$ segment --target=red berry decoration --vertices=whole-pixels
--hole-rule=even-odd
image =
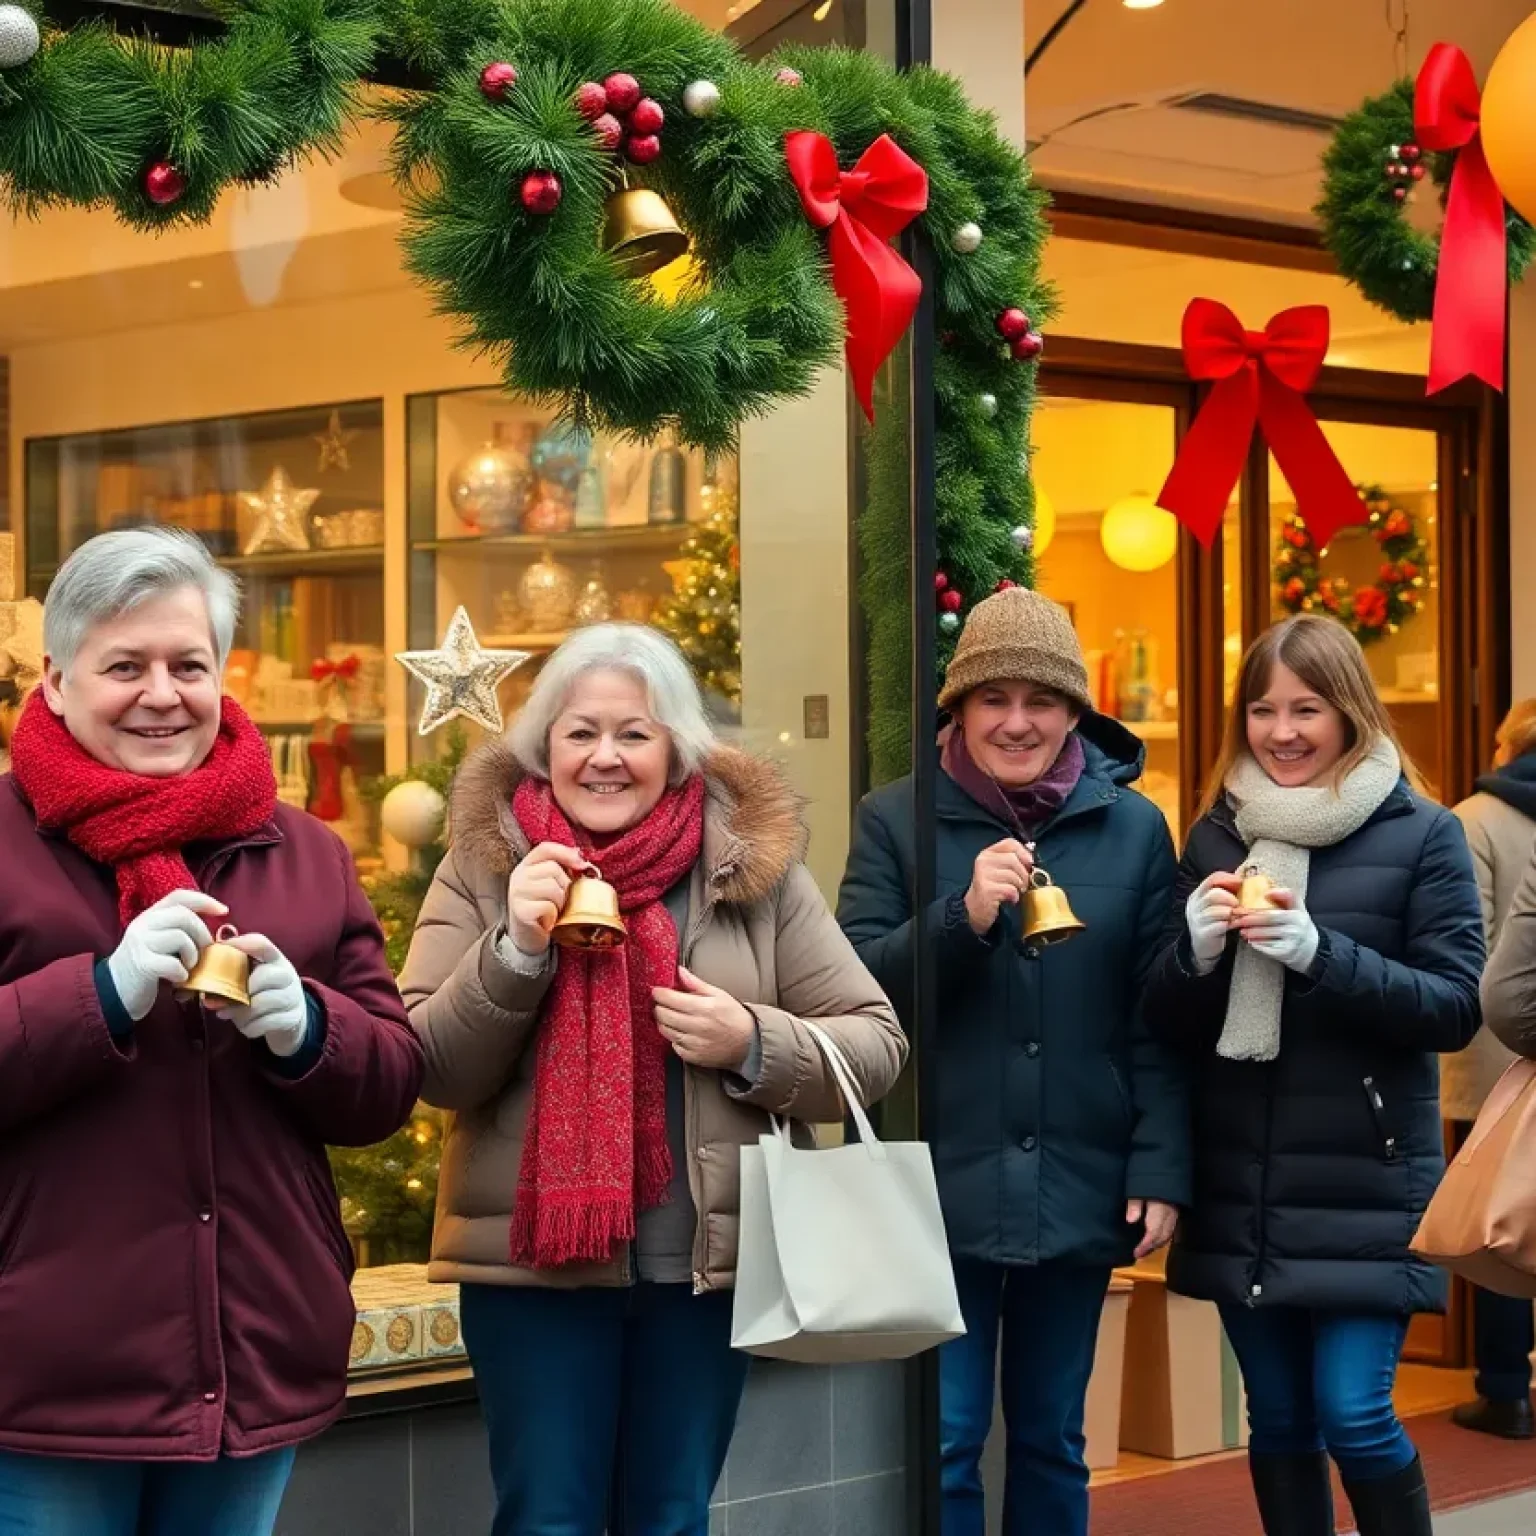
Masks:
[[[1422,149],[1417,144],[1409,143],[1401,147],[1400,152],[1401,158],[1411,164],[1419,161],[1422,156]]]
[[[574,103],[579,114],[589,121],[596,121],[609,111],[608,94],[603,86],[595,82],[586,82],[579,87],[574,98]]]
[[[631,135],[625,143],[625,153],[631,162],[638,165],[647,165],[659,158],[662,148],[660,137],[653,135]]]
[[[942,571],[935,572],[935,588],[936,592],[941,593],[949,586],[949,579],[946,573]]]
[[[496,102],[504,100],[517,81],[518,73],[515,67],[509,63],[497,61],[486,65],[482,70],[479,77],[479,87],[483,95],[489,100]]]
[[[630,115],[628,127],[631,133],[638,136],[654,135],[659,133],[665,123],[665,114],[660,104],[651,98],[643,98],[636,105]]]
[[[1010,307],[1001,312],[996,321],[997,330],[1005,340],[1011,343],[1018,340],[1031,330],[1031,321],[1027,313],[1017,307]]]
[[[1395,201],[1400,202],[1404,202],[1408,195],[1408,188],[1400,184],[1393,187],[1392,194]]]
[[[1010,578],[1003,578],[997,584],[994,590],[997,592],[1001,592],[1013,589],[1018,585]]]
[[[610,113],[605,112],[593,120],[592,126],[603,148],[609,151],[617,151],[624,142],[625,132],[623,125],[617,117]]]
[[[625,73],[614,73],[603,82],[607,109],[621,116],[630,113],[640,102],[642,94],[640,85],[633,75]]]
[[[1044,339],[1036,332],[1031,330],[1026,332],[1012,343],[1012,354],[1016,360],[1023,362],[1034,361],[1044,349]]]
[[[941,609],[946,612],[957,612],[963,607],[963,595],[957,590],[951,588],[946,590],[940,595],[939,602]]]
[[[523,207],[530,213],[538,215],[550,215],[558,208],[563,196],[563,186],[558,176],[550,172],[531,172],[522,181],[520,194]]]
[[[184,195],[187,185],[185,176],[173,165],[166,161],[158,161],[151,165],[144,174],[143,183],[145,194],[154,205],[163,207],[176,203]]]
[[[1426,172],[1426,168],[1422,162],[1412,164],[1409,168],[1409,174],[1412,180],[1416,181],[1420,181],[1424,179]]]
[[[779,84],[790,87],[797,87],[803,85],[803,75],[798,71],[789,67],[783,67],[778,70],[775,77]]]

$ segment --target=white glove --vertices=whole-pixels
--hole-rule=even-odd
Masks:
[[[304,1045],[308,1032],[309,1013],[302,981],[292,964],[270,940],[259,934],[244,934],[230,941],[231,946],[244,952],[253,959],[248,985],[251,1001],[250,1005],[222,1004],[213,1011],[233,1023],[238,1031],[249,1040],[263,1041],[276,1057],[293,1057]]]
[[[1243,915],[1237,924],[1239,933],[1259,953],[1296,972],[1307,973],[1320,947],[1318,930],[1304,907],[1292,892],[1281,890],[1270,891],[1269,900],[1272,905]]]
[[[141,1021],[152,1010],[162,982],[177,986],[185,983],[201,952],[214,941],[202,914],[214,917],[227,915],[227,907],[210,896],[197,890],[176,890],[135,917],[127,926],[119,945],[107,961],[109,973],[123,1008],[134,1022]]]
[[[1236,890],[1241,881],[1235,874],[1217,872],[1208,876],[1191,894],[1186,904],[1186,920],[1194,962],[1200,975],[1210,974],[1222,960],[1237,904]]]

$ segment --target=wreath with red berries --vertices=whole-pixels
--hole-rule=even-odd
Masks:
[[[1318,613],[1333,617],[1345,625],[1363,647],[1395,633],[1421,612],[1431,557],[1412,514],[1393,503],[1380,488],[1370,487],[1361,491],[1369,510],[1368,530],[1380,548],[1383,559],[1377,583],[1353,589],[1345,578],[1323,576],[1320,565],[1324,551],[1319,551],[1304,521],[1294,513],[1287,517],[1281,530],[1273,571],[1276,601],[1287,614]]]

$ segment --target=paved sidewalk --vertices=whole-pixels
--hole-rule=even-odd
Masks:
[[[1437,1517],[1434,1523],[1437,1536],[1529,1536],[1536,1531],[1536,1492],[1530,1492],[1510,1498],[1461,1510]]]

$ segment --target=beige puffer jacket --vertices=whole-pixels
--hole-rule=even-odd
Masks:
[[[800,858],[804,837],[798,799],[775,766],[722,747],[708,762],[703,849],[692,877],[682,963],[749,1006],[760,1028],[763,1070],[750,1090],[727,1089],[719,1073],[689,1068],[685,1083],[687,1168],[698,1221],[692,1261],[697,1288],[729,1288],[735,1277],[739,1201],[739,1148],[756,1142],[776,1113],[807,1123],[837,1123],[845,1112],[835,1084],[801,1018],[814,1019],[841,1045],[867,1104],[884,1096],[899,1075],[907,1049],[893,1009],[850,947]],[[442,1159],[430,1278],[441,1281],[560,1286],[620,1285],[631,1279],[629,1260],[549,1271],[514,1268],[509,1260],[510,1222],[530,1101],[539,1009],[550,974],[519,975],[497,953],[496,939],[505,922],[508,875],[529,844],[510,813],[512,794],[522,770],[500,742],[481,748],[461,770],[453,799],[453,843],[424,903],[400,985],[427,1059],[424,1099],[454,1112]]]

